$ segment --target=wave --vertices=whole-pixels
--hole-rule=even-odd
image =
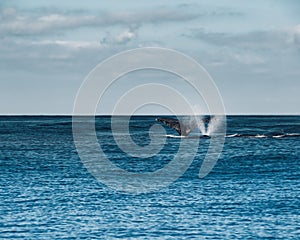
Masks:
[[[227,135],[226,137],[230,138],[233,137],[237,137],[241,136],[241,134],[235,133],[236,134]]]
[[[267,136],[263,134],[259,134],[255,135],[255,138],[266,138]]]
[[[164,136],[167,136],[165,137],[174,138],[186,138],[186,136],[178,135],[168,134]]]
[[[277,134],[279,133],[273,134],[246,134],[237,133],[233,134],[230,134],[225,137],[228,138],[240,137],[249,138],[281,138],[300,137],[300,133],[285,133]]]
[[[300,137],[300,133],[296,133],[274,134],[249,134],[236,133],[227,135],[226,134],[226,138],[285,138]],[[184,136],[169,134],[166,135],[166,137],[173,138],[209,138],[209,136],[197,135]]]

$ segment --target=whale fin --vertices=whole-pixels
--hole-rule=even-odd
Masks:
[[[157,118],[156,120],[176,130],[179,134],[180,136],[182,132],[181,130],[180,123],[177,119],[169,118]]]
[[[157,118],[156,120],[176,130],[179,134],[179,135],[183,136],[187,136],[191,131],[197,127],[195,123],[193,121],[192,124],[187,125],[182,123],[183,122],[176,120],[178,119],[168,118]]]

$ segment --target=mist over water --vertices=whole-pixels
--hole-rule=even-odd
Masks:
[[[194,116],[193,119],[193,121],[196,121],[196,123],[198,127],[198,128],[200,131],[202,135],[207,135],[206,132],[206,128],[205,124],[203,120],[203,117],[201,116]]]
[[[210,136],[217,134],[220,127],[225,127],[225,126],[221,124],[225,121],[224,117],[217,116],[210,116],[210,117],[203,115],[196,115],[188,117],[190,118],[189,119],[188,125],[193,129],[195,125],[197,129],[200,130],[201,135]]]

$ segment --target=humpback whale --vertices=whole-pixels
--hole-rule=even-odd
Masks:
[[[183,123],[183,122],[173,118],[157,118],[156,120],[174,129],[182,136],[186,136],[190,134],[190,132],[196,128],[197,128],[197,124],[196,121],[191,121],[188,125]]]

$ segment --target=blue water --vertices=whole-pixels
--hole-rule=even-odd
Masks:
[[[0,117],[0,238],[44,239],[81,238],[147,238],[170,239],[264,239],[268,238],[287,239],[295,239],[300,236],[300,116],[227,116],[227,136],[222,155],[211,173],[203,179],[198,178],[199,169],[206,153],[210,139],[200,139],[199,150],[190,168],[176,181],[167,187],[155,192],[137,195],[121,193],[106,186],[94,178],[85,167],[78,156],[72,137],[72,119],[68,117],[23,117]],[[180,141],[186,141],[186,152],[190,151],[188,142],[194,139],[168,138],[164,147],[159,154],[148,159],[138,159],[123,153],[115,143],[111,133],[109,117],[97,117],[96,122],[98,141],[107,156],[116,165],[131,172],[144,172],[155,171],[165,166],[177,152]],[[129,128],[133,139],[139,145],[144,146],[150,143],[148,132],[150,126],[155,123],[155,116],[133,117]],[[167,133],[177,135],[174,130],[166,128]]]

